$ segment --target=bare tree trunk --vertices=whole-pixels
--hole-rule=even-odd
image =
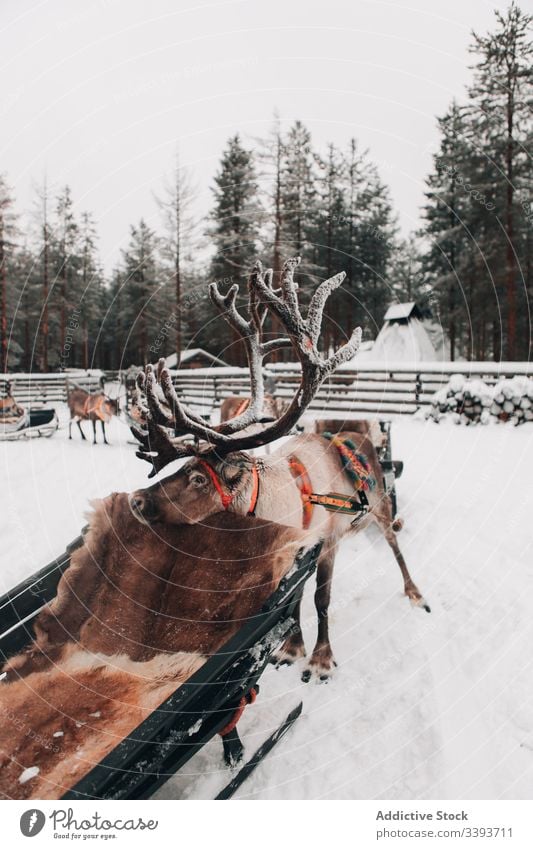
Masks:
[[[87,370],[89,367],[89,359],[88,336],[88,330],[87,323],[85,320],[83,330],[83,368]]]
[[[456,345],[456,327],[454,309],[455,311],[455,304],[454,285],[453,278],[449,288],[448,299],[448,309],[449,313],[448,324],[448,333],[450,345],[450,360],[455,361]]]
[[[275,289],[279,286],[283,261],[281,246],[282,226],[282,208],[281,204],[282,194],[281,166],[282,152],[281,137],[278,129],[276,140],[276,156],[275,165],[276,169],[275,184],[274,207],[274,234],[273,257],[273,279]],[[277,316],[273,315],[270,320],[271,324],[271,328],[273,339],[281,334],[281,327]],[[272,357],[272,361],[277,362],[282,356],[281,351],[275,351]]]
[[[182,289],[181,270],[181,210],[179,186],[178,184],[176,194],[176,231],[175,236],[176,240],[175,251],[175,286],[176,308],[176,368],[180,368],[181,363],[182,345],[182,328],[181,305],[181,293]],[[177,178],[179,181],[179,172],[177,172]]]
[[[48,335],[49,331],[48,318],[49,275],[48,265],[49,255],[47,224],[44,225],[44,243],[43,266],[43,300],[42,323],[42,367],[44,372],[48,372]]]
[[[506,229],[507,233],[506,260],[507,330],[507,360],[514,360],[516,355],[516,277],[517,267],[514,242],[514,164],[513,160],[514,154],[514,95],[511,83],[508,87],[507,100],[507,134],[506,157],[507,180],[506,201]]]
[[[1,339],[0,346],[0,372],[4,374],[7,370],[7,286],[6,265],[4,232],[3,214],[0,218],[0,275],[1,297],[0,334]]]
[[[42,369],[44,373],[48,372],[48,358],[49,312],[48,306],[49,288],[49,243],[48,220],[48,195],[47,182],[45,177],[42,199],[43,197],[43,223],[42,227],[43,241],[43,280],[42,284],[43,300],[41,327],[42,357]]]

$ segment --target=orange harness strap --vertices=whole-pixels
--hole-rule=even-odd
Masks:
[[[299,489],[302,502],[303,516],[303,530],[309,529],[314,509],[314,504],[310,501],[310,497],[313,491],[311,482],[307,470],[303,464],[296,456],[292,455],[288,459],[289,468]]]
[[[94,396],[89,394],[85,400],[84,404],[83,413],[83,417],[88,417],[92,412],[99,420],[106,422],[106,415],[103,411],[103,407],[106,399],[103,395],[98,397],[95,406],[89,409],[89,407],[91,400]]]
[[[237,417],[243,413],[249,407],[251,399],[249,398],[244,398],[234,414],[234,417]]]
[[[232,718],[227,725],[218,732],[221,737],[225,736],[234,730],[242,715],[246,706],[255,702],[257,697],[257,691],[253,687],[247,695],[241,697],[239,704]]]
[[[201,458],[200,462],[209,475],[218,493],[219,493],[224,510],[228,510],[233,500],[235,495],[227,491],[223,486],[217,474],[210,464]],[[254,461],[252,467],[252,477],[253,481],[252,490],[252,494],[247,515],[254,515],[257,504],[259,489],[259,477],[256,462]]]

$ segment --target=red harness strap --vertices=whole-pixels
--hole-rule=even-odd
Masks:
[[[252,688],[247,695],[241,697],[239,704],[234,713],[232,718],[226,726],[218,732],[221,737],[225,736],[235,729],[243,713],[245,708],[248,704],[252,704],[256,701],[257,695],[255,688]]]
[[[314,508],[314,504],[310,501],[310,497],[313,491],[311,482],[307,470],[301,461],[294,455],[288,458],[289,468],[299,489],[302,502],[303,516],[303,529],[308,529],[310,525]]]
[[[209,475],[218,493],[219,493],[224,510],[228,510],[231,505],[236,493],[232,494],[225,489],[220,479],[210,464],[206,461],[201,459],[200,462]],[[256,462],[253,460],[252,471],[252,493],[249,508],[247,514],[254,515],[257,504],[259,489],[259,477]]]

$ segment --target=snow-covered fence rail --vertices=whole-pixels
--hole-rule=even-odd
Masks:
[[[446,386],[453,375],[460,374],[481,379],[490,386],[495,385],[502,377],[533,376],[533,364],[525,362],[507,363],[475,362],[429,362],[388,364],[363,362],[358,370],[352,367],[341,369],[329,377],[315,397],[309,409],[319,412],[347,417],[351,414],[368,413],[383,415],[411,414],[422,408],[429,408],[436,392]],[[219,406],[224,398],[233,395],[247,395],[250,391],[248,369],[222,368],[180,370],[172,372],[173,382],[181,397],[190,405],[207,412],[213,407]],[[276,398],[291,400],[299,380],[299,367],[295,364],[273,364],[266,370],[266,374],[274,378]]]
[[[22,406],[41,405],[66,402],[67,396],[67,380],[72,385],[77,385],[90,392],[95,392],[101,389],[103,373],[98,371],[93,371],[89,374],[83,372],[39,374],[35,373],[17,373],[0,375],[0,397],[4,397],[9,383],[11,393],[17,402]]]

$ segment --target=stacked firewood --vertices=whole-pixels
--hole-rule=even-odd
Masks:
[[[432,400],[432,405],[428,417],[438,422],[444,415],[448,416],[458,424],[488,423],[489,419],[489,410],[493,400],[491,390],[483,381],[476,379],[469,379],[459,374],[452,376],[448,384],[436,393]]]
[[[503,379],[497,383],[493,389],[493,398],[490,410],[490,414],[500,422],[510,422],[516,425],[533,420],[533,380],[523,376],[517,376],[510,379]]]
[[[459,424],[486,424],[491,421],[510,422],[514,425],[533,420],[533,379],[520,376],[501,380],[492,388],[479,379],[471,379],[461,375],[454,375],[445,387],[435,393],[427,417],[439,422],[444,416]]]

